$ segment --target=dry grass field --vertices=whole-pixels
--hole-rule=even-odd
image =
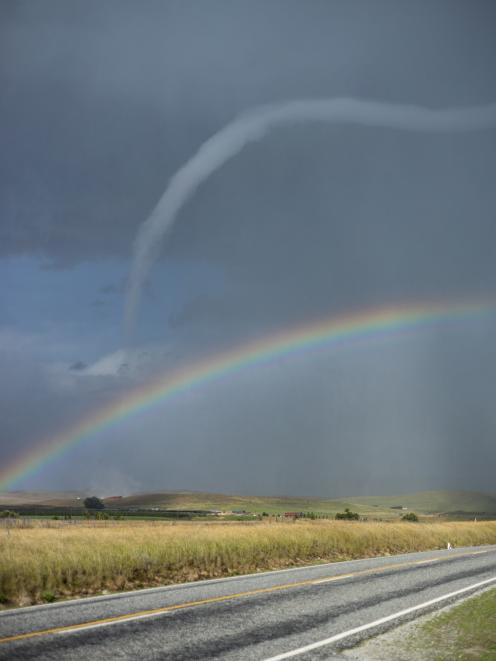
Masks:
[[[408,523],[316,521],[235,523],[101,522],[85,522],[41,521],[29,527],[21,527],[23,521],[10,528],[0,528],[0,599],[4,606],[24,605],[68,597],[244,573],[322,561],[333,561],[446,547],[447,539],[455,546],[496,543],[496,522]]]

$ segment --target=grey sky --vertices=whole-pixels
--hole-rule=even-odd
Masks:
[[[169,178],[208,137],[248,107],[295,98],[351,96],[434,107],[479,105],[496,101],[495,7],[493,1],[235,2],[5,1],[0,6],[0,315],[1,462],[6,461],[154,373],[280,328],[350,309],[417,300],[495,297],[496,130],[467,135],[409,135],[395,131],[335,126],[302,126],[277,131],[217,172],[184,209],[148,282],[129,370],[121,370],[123,294],[135,233],[162,193]],[[107,488],[105,474],[112,474],[112,488],[204,488],[246,492],[339,494],[444,487],[493,489],[490,467],[496,459],[491,393],[495,386],[494,321],[437,329],[382,345],[304,358],[240,376],[164,405],[80,446],[20,486]],[[68,368],[79,361],[94,368],[90,374]]]

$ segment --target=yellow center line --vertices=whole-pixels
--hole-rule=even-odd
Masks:
[[[321,579],[312,579],[235,593],[167,606],[144,610],[126,614],[55,627],[7,636],[0,639],[0,644],[23,640],[31,638],[55,634],[59,634],[116,623],[151,617],[203,605],[223,602],[231,600],[280,591],[306,586],[315,585],[356,577],[375,574],[400,568],[410,567],[437,562],[443,560],[487,553],[495,549],[461,553],[456,553],[450,556],[438,556],[430,559],[391,564],[344,574],[340,574]]]
[[[371,574],[375,574],[385,570],[389,570],[397,568],[402,568],[434,563],[444,558],[442,557],[434,557],[436,558],[418,561],[412,561],[401,563],[397,563],[355,572],[347,574],[336,575],[321,579],[313,580],[313,584],[318,584],[330,582],[348,578]],[[455,557],[460,557],[460,554]]]

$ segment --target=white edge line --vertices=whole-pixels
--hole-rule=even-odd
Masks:
[[[454,597],[496,581],[496,576],[436,598],[415,606],[402,610],[369,623],[349,630],[305,646],[271,657],[265,659],[264,661],[280,661],[300,655],[346,638],[381,625],[403,616],[417,611]]]
[[[311,584],[316,585],[338,581],[338,580],[345,579],[353,577],[360,575],[356,573],[351,573],[349,574],[345,574],[329,577],[322,579],[316,580]],[[376,571],[375,567],[374,569],[373,569],[369,571],[374,572]],[[367,571],[369,570],[365,570],[363,571]]]

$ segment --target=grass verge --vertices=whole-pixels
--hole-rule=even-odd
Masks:
[[[370,661],[496,661],[496,589],[492,588],[482,593],[468,598],[457,605],[446,607],[440,614],[424,616],[419,622],[413,622],[403,625],[392,631],[365,642],[360,648],[355,648],[349,656],[354,659],[358,658]]]
[[[438,661],[496,661],[496,589],[491,589],[478,596],[468,599],[461,604],[446,612],[430,620],[423,625],[419,634],[420,642],[425,653],[423,658]]]
[[[95,522],[49,527],[18,528],[0,530],[0,602],[6,606],[31,604],[60,598],[174,583],[184,581],[233,575],[323,561],[333,561],[440,548],[444,548],[448,540],[456,546],[496,543],[496,522],[479,522],[427,523],[423,524],[321,521],[295,521],[297,522],[227,523]]]

